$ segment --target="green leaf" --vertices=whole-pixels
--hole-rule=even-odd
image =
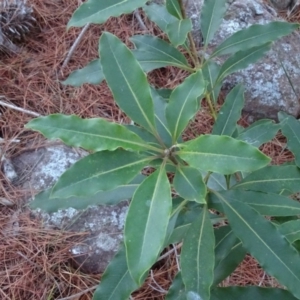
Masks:
[[[291,194],[296,193],[300,191],[300,170],[296,166],[290,165],[285,166],[268,166],[260,170],[255,171],[249,175],[233,187],[232,188],[236,189],[240,189],[257,191],[275,193],[280,193],[285,190],[289,191]]]
[[[102,67],[100,61],[100,59],[96,59],[92,61],[88,64],[88,65],[81,69],[76,70],[71,73],[66,80],[62,81],[62,84],[67,85],[75,86],[77,87],[82,85],[86,83],[93,84],[93,85],[100,84],[104,79],[104,75],[102,71]]]
[[[99,191],[107,191],[128,183],[136,176],[147,163],[150,158],[120,149],[119,149],[112,152],[108,151],[97,152],[81,159],[68,169],[60,178],[53,188],[51,198],[67,198],[73,196],[78,196],[76,197],[93,195]]]
[[[206,191],[206,186],[203,181],[201,173],[197,169],[190,167],[177,167],[177,168],[173,182],[174,187],[176,191],[182,198],[204,204],[205,203],[205,198],[207,190]]]
[[[167,0],[166,3],[166,7],[169,13],[179,19],[182,19],[182,14],[180,6],[178,0]]]
[[[222,84],[222,82],[216,82],[220,72],[221,67],[216,63],[214,61],[208,60],[204,65],[202,69],[202,71],[204,78],[208,83],[206,94],[209,94],[215,103],[217,102],[219,94]]]
[[[184,240],[181,253],[181,258],[182,278],[186,288],[187,293],[192,292],[200,295],[203,300],[207,300],[210,299],[210,289],[213,282],[214,254],[214,245],[215,241],[213,229],[209,216],[209,211],[205,206],[199,216],[192,224]]]
[[[237,139],[242,140],[255,147],[258,147],[267,142],[271,140],[277,133],[280,128],[280,124],[275,124],[274,121],[270,120],[259,120],[252,124],[241,132],[238,135]]]
[[[124,200],[131,199],[134,192],[144,178],[144,176],[140,174],[128,184],[120,186],[115,189],[107,191],[102,191],[98,192],[94,195],[86,197],[70,197],[66,199],[58,198],[50,198],[51,192],[51,188],[41,192],[34,197],[34,200],[29,203],[30,209],[36,209],[38,208],[48,213],[56,212],[59,210],[66,209],[71,207],[75,209],[81,210],[85,209],[89,206],[96,205],[115,205]]]
[[[163,166],[147,177],[135,192],[130,205],[125,225],[125,243],[127,254],[127,261],[129,270],[132,277],[139,285],[143,276],[155,262],[160,252],[165,239],[170,215],[172,208],[171,190],[169,182]]]
[[[226,136],[207,135],[203,135],[187,143],[183,144],[183,149],[176,153],[191,166],[204,171],[209,171],[224,174],[232,174],[238,171],[250,172],[265,166],[270,162],[270,158],[266,156],[257,149],[245,143]]]
[[[60,139],[66,144],[73,147],[80,147],[85,149],[94,151],[109,150],[114,150],[121,147],[127,150],[139,151],[148,149],[147,145],[140,137],[123,126],[117,123],[109,122],[104,119],[98,118],[86,119],[82,119],[74,115],[69,116],[60,114],[54,114],[45,117],[41,117],[31,120],[29,123],[25,125],[25,128],[29,128],[39,132],[49,139]]]
[[[271,49],[271,44],[269,43],[264,44],[264,45],[242,51],[240,51],[234,54],[227,59],[221,67],[217,82],[223,81],[224,78],[230,74],[239,70],[247,68],[250,64],[252,64],[256,62],[260,59]]]
[[[167,28],[168,24],[170,24],[174,22],[178,19],[168,12],[168,11],[165,5],[159,5],[155,3],[152,3],[144,6],[143,9],[148,18],[153,22],[158,25],[158,26],[163,32],[167,33]]]
[[[287,216],[300,215],[300,203],[286,196],[268,193],[257,192],[255,191],[239,190],[231,190],[218,192],[229,202],[234,201],[240,201],[245,203],[250,206],[258,212],[263,215],[270,216]],[[209,198],[209,202],[210,206],[222,212],[221,201],[216,195],[210,194]]]
[[[211,174],[210,175],[207,183],[207,187],[213,190],[218,191],[226,190],[237,182],[235,176],[230,176],[229,182],[227,182],[226,177],[226,176],[217,173],[213,173]],[[202,172],[202,176],[204,177],[207,176],[207,172]],[[228,183],[228,187],[227,185]]]
[[[200,105],[199,102],[199,97],[204,94],[205,88],[205,83],[202,74],[201,70],[200,70],[186,78],[183,83],[182,83],[174,89],[170,97],[169,103],[166,109],[166,116],[170,130],[172,134],[173,142],[176,141],[191,119],[194,117],[198,110]]]
[[[137,35],[130,38],[131,42],[133,42],[137,50],[132,50],[132,52],[142,67],[145,72],[149,72],[155,69],[164,67],[168,66],[172,66],[177,67],[183,69],[189,69],[188,63],[184,55],[171,45],[163,40],[153,36],[149,35]]]
[[[283,223],[283,224],[278,227],[279,232],[285,236],[290,243],[294,243],[295,241],[300,240],[300,220],[298,219],[299,220],[295,220]]]
[[[145,74],[131,52],[118,38],[108,32],[102,34],[100,41],[99,48],[103,70],[107,82],[113,94],[115,100],[121,109],[135,122],[142,126],[150,132],[155,132],[155,126],[153,102],[151,98],[150,87]]]
[[[165,300],[184,300],[188,299],[186,297],[185,287],[184,284],[182,280],[181,272],[178,272],[175,277],[169,290],[166,296]]]
[[[74,13],[72,17],[68,23],[67,28],[73,27],[79,27],[83,26],[88,23],[102,24],[106,21],[111,17],[117,17],[123,14],[130,13],[136,9],[144,5],[148,0],[116,0],[106,1],[92,0],[88,0],[79,7]]]
[[[181,20],[177,20],[167,25],[167,29],[166,30],[169,38],[172,44],[176,47],[185,43],[187,36],[187,35],[192,29],[192,23],[190,19],[185,19]]]
[[[209,1],[204,1],[201,11],[201,18],[200,26],[204,41],[204,47],[206,47],[213,37],[215,33],[218,29],[223,19],[224,15],[226,11],[226,0],[211,0]]]
[[[247,50],[254,47],[260,47],[268,42],[272,42],[281,37],[290,34],[300,26],[299,24],[293,24],[285,22],[277,22],[271,22],[267,24],[263,25],[256,24],[249,27],[245,29],[239,31],[234,34],[227,39],[217,47],[211,56],[211,58],[217,56],[228,54],[232,54],[237,52]]]
[[[212,134],[221,135],[225,135],[232,136],[236,128],[237,122],[240,118],[242,109],[244,105],[244,89],[243,85],[238,85],[232,89],[230,93],[226,96],[225,102],[222,106],[218,114],[217,119],[213,127]]]
[[[126,258],[126,250],[123,244],[118,252],[109,264],[101,278],[101,283],[97,288],[93,296],[93,300],[106,300],[127,299],[133,291],[139,287],[133,280],[128,270]]]
[[[233,286],[235,287],[217,288],[213,289],[211,293],[211,300],[231,300],[235,299],[236,300],[240,299],[245,300],[295,300],[299,298],[296,298],[286,290],[277,288],[265,288],[253,286],[243,287]]]
[[[287,138],[287,143],[288,149],[292,152],[293,152],[295,158],[295,162],[298,167],[300,167],[300,125],[299,120],[298,120],[293,117],[283,113],[279,113],[279,118],[281,122],[281,128],[282,132]]]
[[[238,201],[233,201],[229,202],[222,196],[219,193],[218,195],[223,204],[226,215],[234,232],[242,242],[245,248],[249,251],[251,255],[257,259],[261,266],[265,269],[267,273],[273,276],[291,292],[295,296],[299,298],[300,296],[300,257],[298,253],[279,232],[273,224],[247,205]]]
[[[167,101],[160,96],[158,92],[153,88],[151,88],[151,93],[154,105],[155,117],[156,126],[158,135],[162,141],[168,148],[172,146],[172,139],[170,130],[168,128],[165,112],[167,105]]]

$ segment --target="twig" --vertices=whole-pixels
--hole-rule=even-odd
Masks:
[[[31,115],[38,117],[41,116],[41,115],[35,112],[21,108],[11,104],[9,104],[0,100],[0,105],[2,105],[2,106],[10,108],[15,110],[18,111]],[[0,98],[5,98],[4,96],[0,96]]]
[[[137,8],[134,12],[134,15],[138,22],[140,26],[144,31],[148,31],[148,30],[141,17],[139,13],[139,11]]]
[[[160,261],[168,256],[174,252],[182,246],[182,243],[179,244],[175,247],[170,250],[162,255],[158,258],[157,262]]]
[[[98,285],[96,285],[92,287],[78,293],[64,298],[60,298],[56,300],[68,300],[79,297],[83,295],[88,292],[92,291],[98,287]]]
[[[60,71],[62,72],[64,68],[65,68],[72,56],[74,52],[81,40],[88,28],[90,24],[91,23],[87,23],[83,28],[77,38],[74,43],[70,49],[68,54],[67,55],[66,59],[64,61]]]

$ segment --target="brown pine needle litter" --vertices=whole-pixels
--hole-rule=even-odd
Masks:
[[[77,88],[62,85],[60,81],[65,79],[73,70],[84,67],[88,62],[97,57],[98,41],[102,31],[110,31],[132,47],[128,39],[135,34],[146,33],[138,18],[131,15],[118,18],[112,18],[102,26],[90,25],[71,57],[67,65],[62,69],[63,64],[73,44],[82,30],[81,28],[72,28],[66,31],[66,24],[81,1],[75,0],[42,0],[29,0],[34,8],[39,27],[26,42],[20,55],[0,55],[0,100],[26,110],[42,115],[53,113],[75,114],[84,117],[101,117],[121,123],[125,123],[129,121],[113,101],[111,93],[105,83],[95,86],[86,84]],[[84,300],[91,299],[94,290],[101,278],[101,275],[82,274],[72,263],[70,249],[74,243],[80,243],[84,237],[84,233],[75,233],[43,228],[41,220],[32,217],[24,207],[22,201],[24,194],[29,194],[10,185],[1,172],[0,183],[0,199],[7,199],[11,205],[5,205],[0,200],[0,299],[6,300],[69,299]],[[31,115],[0,105],[0,134],[4,141],[1,145],[6,157],[12,157],[24,151],[41,147],[45,141],[39,134],[24,129],[24,125],[33,118]],[[171,245],[165,252],[170,251],[170,254],[154,265],[150,275],[141,289],[132,295],[133,300],[163,299],[178,269],[178,256],[180,248],[173,252]],[[278,286],[278,283],[264,272],[253,258],[248,255],[234,273],[221,284],[221,286],[241,285]],[[149,78],[151,83],[158,87],[172,88],[182,81],[187,74],[174,68],[168,67],[150,73]],[[275,139],[261,147],[262,151],[272,157],[272,164],[280,164],[293,158],[290,152],[286,150],[286,139],[279,134]],[[203,107],[185,133],[184,138],[188,139],[211,131],[213,121],[204,100]],[[141,17],[149,33],[163,36],[156,26],[144,17],[141,12]],[[300,21],[300,12],[296,12],[289,18],[293,21]],[[246,126],[245,118],[239,124]],[[16,138],[20,142],[13,142]]]

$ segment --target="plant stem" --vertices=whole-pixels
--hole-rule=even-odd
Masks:
[[[191,59],[195,62],[195,66],[196,68],[199,67],[200,64],[196,48],[191,32],[189,32],[188,35],[188,39],[190,44],[191,52]],[[183,4],[183,0],[179,0],[180,9],[182,14],[183,19],[187,18],[186,17],[186,14],[185,9]]]
[[[216,114],[215,109],[211,100],[210,95],[208,95],[205,97],[208,103],[211,113],[211,114],[213,117],[215,121],[217,117]]]

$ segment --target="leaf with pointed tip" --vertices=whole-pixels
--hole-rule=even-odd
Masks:
[[[252,124],[248,127],[243,130],[238,134],[237,139],[242,140],[255,147],[258,147],[267,142],[271,140],[277,133],[280,128],[280,124],[275,124],[274,121],[265,119],[267,120],[259,120]]]
[[[235,53],[239,51],[243,51],[255,47],[259,47],[268,42],[272,42],[283,36],[287,35],[291,33],[298,28],[300,25],[296,23],[292,24],[287,22],[271,22],[267,24],[262,25],[258,24],[253,25],[245,29],[239,31],[234,34],[228,38],[216,48],[210,58],[217,56]]]
[[[177,47],[184,44],[187,38],[188,33],[192,30],[192,23],[190,19],[183,19],[181,20],[177,20],[167,25],[167,29],[166,30],[169,38],[172,44],[176,47]]]
[[[184,282],[183,284],[181,272],[178,272],[175,277],[169,290],[166,296],[165,300],[185,300],[187,299],[185,289]]]
[[[237,286],[231,286],[233,287],[219,288],[219,287],[212,290],[211,295],[211,300],[232,300],[234,299],[251,300],[298,300],[293,295],[286,290],[277,288],[265,288],[254,286],[241,287]]]
[[[236,189],[237,190],[230,190],[218,192],[227,199],[228,202],[235,201],[240,201],[245,203],[250,206],[261,214],[268,216],[289,216],[300,215],[300,203],[286,196],[268,193],[264,193],[255,191],[240,190]],[[209,206],[214,208],[219,211],[223,212],[221,202],[216,195],[210,193],[209,198]]]
[[[173,182],[174,187],[176,191],[182,198],[200,203],[206,203],[205,198],[207,190],[206,191],[206,186],[203,181],[200,171],[194,168],[190,167],[177,167],[177,168]]]
[[[300,122],[292,116],[282,113],[278,113],[279,117],[281,126],[282,133],[286,136],[288,149],[293,153],[295,158],[295,162],[298,167],[300,167]]]
[[[208,1],[204,1],[201,11],[201,19],[200,26],[204,41],[205,48],[213,37],[215,33],[218,29],[223,19],[223,17],[226,11],[226,0],[212,0]]]
[[[74,71],[70,74],[66,80],[62,81],[62,84],[67,85],[75,86],[77,87],[82,85],[86,83],[96,85],[96,84],[100,84],[104,79],[104,75],[102,71],[102,67],[100,62],[100,58],[95,60],[91,61],[88,65],[81,69],[78,69]]]
[[[78,196],[76,197],[93,195],[99,191],[107,191],[128,183],[140,172],[143,167],[147,165],[149,158],[145,157],[133,152],[126,151],[122,149],[120,149],[113,151],[103,151],[88,155],[77,162],[66,171],[62,175],[58,181],[54,186],[52,190],[51,198],[67,198],[73,196]]]
[[[184,55],[171,45],[163,40],[153,36],[149,35],[137,35],[130,38],[130,40],[135,44],[136,49],[131,51],[135,57],[138,61],[145,72],[149,72],[155,69],[164,67],[168,66],[172,66],[177,67],[183,69],[189,69],[188,63]]]
[[[295,241],[300,240],[300,221],[299,219],[297,220],[290,221],[282,224],[278,227],[278,230],[287,238],[290,243],[294,243]]]
[[[178,19],[182,19],[182,14],[180,6],[178,0],[167,0],[166,3],[166,7],[169,13]]]
[[[124,200],[131,199],[134,192],[144,178],[144,176],[140,174],[129,183],[124,185],[119,186],[115,189],[107,191],[102,191],[98,192],[94,195],[87,197],[70,197],[66,199],[58,198],[50,198],[51,192],[51,188],[41,192],[34,197],[33,201],[31,201],[29,205],[31,209],[36,209],[38,208],[48,213],[56,212],[59,210],[66,209],[71,207],[78,210],[82,210],[87,208],[88,206],[97,205],[115,205]]]
[[[223,81],[224,78],[230,74],[239,70],[247,68],[250,64],[252,64],[256,62],[260,59],[271,49],[271,45],[270,43],[266,43],[266,44],[253,48],[248,49],[243,51],[240,51],[234,54],[227,59],[221,67],[217,82]]]
[[[232,201],[228,202],[224,196],[217,194],[222,202],[226,216],[227,216],[231,227],[236,236],[242,241],[243,245],[253,257],[255,257],[268,274],[272,275],[291,292],[295,296],[299,298],[300,296],[300,255],[288,242],[271,222],[266,219],[253,209],[246,204],[239,201]]]
[[[270,162],[270,158],[266,156],[257,149],[241,141],[236,140],[227,136],[203,135],[193,140],[185,143],[184,142],[182,149],[177,154],[191,166],[195,168],[199,168],[201,170],[215,172],[223,174],[232,174],[238,171],[250,172],[261,168],[265,166]]]
[[[169,181],[165,172],[164,166],[162,166],[143,181],[135,192],[131,201],[126,220],[124,235],[127,257],[128,268],[133,279],[139,284],[144,275],[155,262],[162,248],[166,235],[170,216],[172,208],[171,190]]]
[[[74,13],[72,17],[68,23],[67,28],[73,27],[79,27],[83,26],[88,23],[102,24],[106,21],[111,17],[117,17],[123,14],[130,13],[136,9],[143,6],[148,0],[121,0],[105,1],[93,0],[89,0],[80,5]]]
[[[275,193],[280,193],[285,190],[289,191],[291,194],[296,193],[300,191],[300,171],[298,167],[291,165],[285,166],[268,166],[260,170],[255,171],[249,175],[231,188],[235,189],[239,189],[257,191]]]
[[[93,296],[93,300],[106,300],[127,299],[133,291],[139,287],[134,281],[130,275],[127,265],[126,256],[126,250],[124,245],[122,242],[120,249],[113,259],[112,259],[101,278],[101,283],[97,288]]]
[[[201,295],[202,300],[206,300],[210,299],[210,291],[213,281],[214,257],[214,248],[215,240],[213,228],[209,216],[208,208],[204,207],[200,215],[191,225],[184,240],[181,253],[181,260],[182,278],[186,288],[187,293],[192,292]]]
[[[225,135],[232,136],[236,128],[237,122],[240,118],[242,109],[244,105],[244,89],[243,85],[238,85],[232,89],[230,93],[226,96],[225,102],[222,106],[218,114],[217,119],[213,127],[212,134],[221,135]]]
[[[211,95],[212,100],[216,103],[218,99],[219,94],[222,84],[222,82],[217,82],[217,79],[219,75],[221,67],[216,63],[214,61],[208,60],[204,65],[202,69],[203,77],[204,75],[204,80],[208,82],[207,90],[206,93]]]
[[[202,74],[201,70],[200,70],[186,78],[183,83],[182,83],[174,89],[170,97],[169,103],[166,109],[166,116],[170,131],[172,132],[173,143],[175,143],[178,138],[189,122],[193,118],[197,112],[200,106],[199,101],[199,97],[204,94],[205,88],[205,83]]]
[[[143,9],[148,18],[153,22],[158,25],[159,28],[166,33],[167,33],[167,28],[168,24],[170,24],[174,22],[178,19],[168,12],[168,11],[165,5],[159,5],[155,3],[152,3],[144,6]]]
[[[101,35],[99,46],[102,67],[107,82],[112,92],[114,99],[122,110],[135,122],[142,126],[151,133],[155,133],[155,126],[153,102],[151,96],[150,87],[145,74],[129,49],[115,36],[106,32]]]
[[[82,119],[75,115],[70,116],[59,114],[54,114],[45,117],[41,117],[31,120],[27,125],[26,123],[25,128],[29,128],[39,132],[49,139],[60,139],[66,144],[73,147],[80,147],[89,150],[95,151],[110,150],[114,150],[121,147],[124,149],[138,151],[148,149],[147,144],[140,137],[123,126],[117,123],[109,122],[104,119],[98,118],[86,119]]]

